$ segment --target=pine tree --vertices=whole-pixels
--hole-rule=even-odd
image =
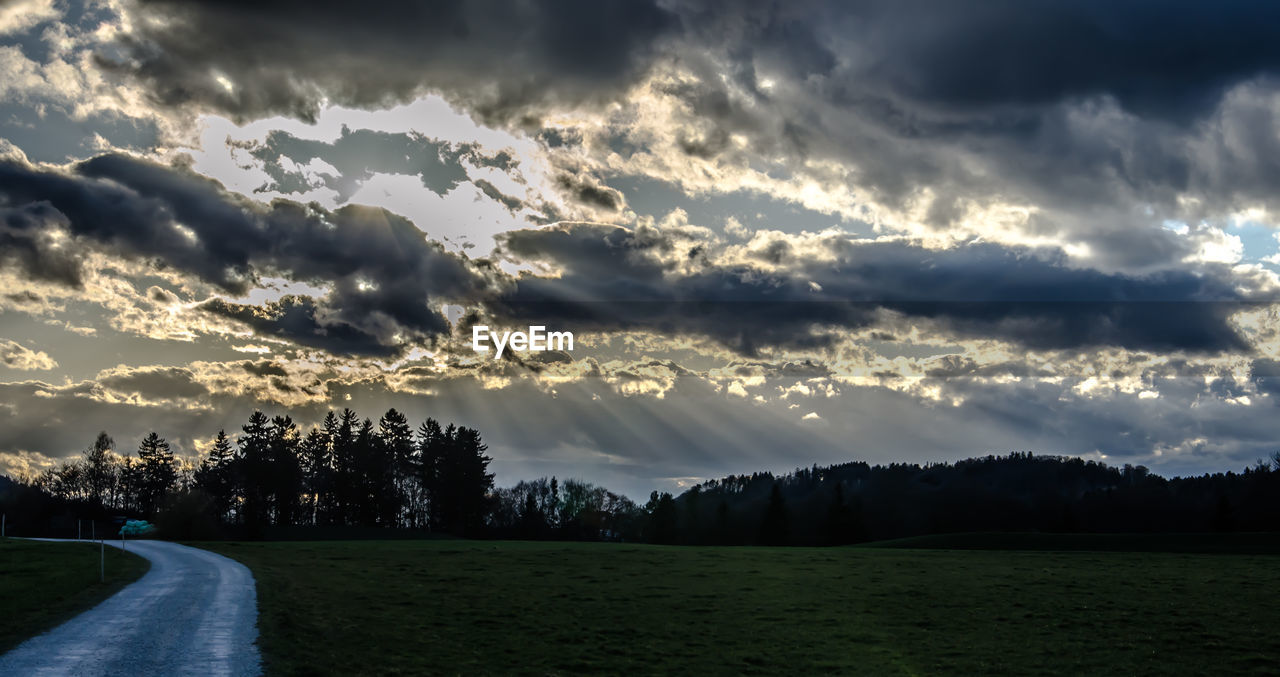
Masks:
[[[333,524],[354,524],[358,514],[358,503],[360,492],[359,470],[357,460],[356,437],[357,415],[351,409],[344,409],[341,415],[336,421],[331,434],[333,454]]]
[[[479,432],[473,428],[461,427],[456,430],[452,447],[455,461],[450,465],[457,472],[452,478],[446,478],[458,488],[456,526],[459,533],[472,533],[482,528],[489,513],[491,492],[493,488],[494,474],[487,471],[491,458],[483,453],[489,448],[482,441]]]
[[[477,431],[465,427],[459,428],[451,424],[442,430],[434,419],[429,419],[419,428],[420,472],[429,495],[428,511],[431,528],[457,534],[474,531],[482,527],[488,515],[490,495],[493,485],[493,474],[486,471],[492,459],[483,453],[487,449]]]
[[[215,513],[220,520],[228,520],[235,498],[235,476],[236,472],[234,451],[231,443],[224,430],[220,430],[207,456],[201,463],[195,474],[195,485],[207,494],[212,501]]]
[[[440,512],[444,503],[441,497],[441,475],[445,450],[444,433],[439,424],[433,419],[429,418],[420,425],[417,432],[418,462],[418,473],[425,500],[425,523],[432,530],[440,528]]]
[[[312,428],[300,444],[300,459],[303,478],[303,486],[304,498],[302,504],[304,522],[315,525],[327,523],[332,503],[332,441],[328,432],[333,413],[329,411],[324,428]]]
[[[154,514],[167,494],[173,489],[177,481],[178,475],[175,465],[175,458],[166,440],[152,431],[139,446],[138,455],[141,466],[141,491],[139,508],[145,514],[149,516]]]
[[[386,526],[398,526],[404,522],[402,513],[409,502],[410,488],[413,472],[414,443],[412,430],[405,416],[392,407],[380,420],[378,436],[381,442],[381,449],[384,455],[382,473],[379,479],[378,495],[380,510],[380,523]]]
[[[298,428],[289,416],[277,416],[272,419],[270,431],[269,458],[269,486],[268,490],[273,523],[279,525],[290,525],[294,523],[298,510],[298,504],[302,488],[302,472],[298,456],[299,436]]]
[[[251,535],[259,535],[268,522],[270,517],[269,492],[271,466],[270,461],[272,432],[266,415],[259,411],[254,411],[246,424],[238,441],[239,450],[236,463],[240,470],[238,477],[242,499],[242,521],[250,530]]]

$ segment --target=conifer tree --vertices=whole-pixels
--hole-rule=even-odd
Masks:
[[[166,495],[175,487],[178,477],[174,456],[166,440],[153,431],[141,443],[138,450],[138,456],[141,467],[141,489],[139,497],[139,509],[148,516],[153,515]]]

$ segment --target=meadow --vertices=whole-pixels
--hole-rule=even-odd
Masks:
[[[105,549],[105,582],[100,582],[100,548],[96,543],[54,543],[0,538],[0,654],[30,637],[52,628],[80,612],[91,608],[146,572],[150,565],[144,558],[109,547]]]
[[[910,548],[860,547],[828,548],[689,547],[616,544],[434,540],[198,544],[244,562],[257,576],[262,649],[269,674],[781,674],[1274,674],[1280,659],[1280,557],[1246,546],[1242,555],[1216,541],[1204,552],[1099,552],[1078,539],[1055,551],[1040,537],[1035,550],[958,550],[953,543],[918,541]],[[986,546],[1016,548],[1018,543],[989,536]]]

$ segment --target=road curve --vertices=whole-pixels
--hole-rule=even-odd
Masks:
[[[105,601],[52,630],[28,640],[0,658],[0,675],[64,675],[91,676],[210,675],[236,677],[261,674],[260,656],[254,643],[257,637],[257,607],[254,577],[244,565],[214,553],[166,541],[128,541],[127,550],[147,558],[152,566],[146,574]],[[120,541],[107,541],[108,546],[119,547]]]

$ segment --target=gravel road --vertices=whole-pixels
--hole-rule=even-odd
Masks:
[[[149,572],[107,600],[50,631],[27,641],[0,658],[0,675],[56,675],[99,676],[204,675],[235,676],[262,674],[256,642],[257,605],[254,580],[248,568],[226,557],[202,550],[163,541],[129,541],[126,549],[151,561]],[[106,541],[109,546],[120,547],[120,541]]]

